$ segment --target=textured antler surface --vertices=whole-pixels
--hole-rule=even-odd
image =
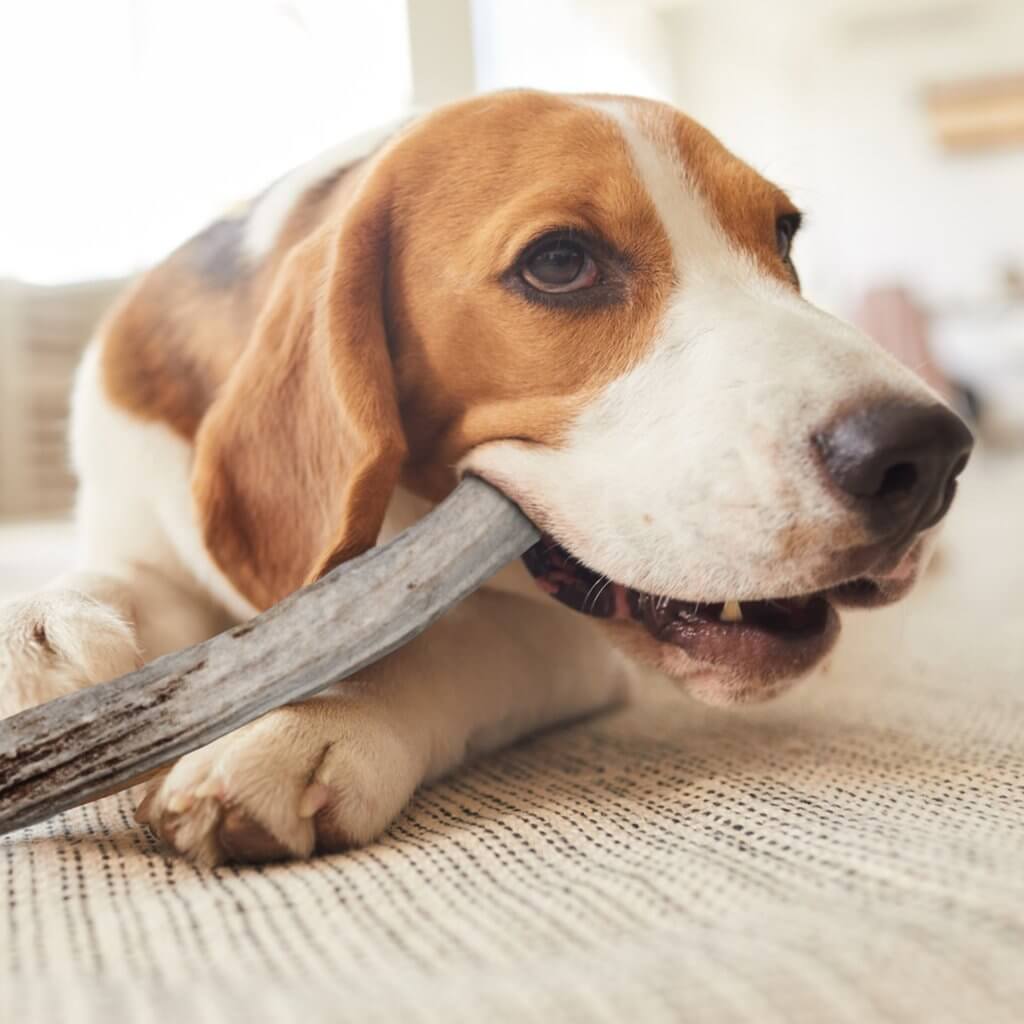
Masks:
[[[274,708],[308,696],[371,663],[407,642],[537,540],[537,530],[514,504],[481,479],[465,478],[451,496],[428,516],[388,544],[367,552],[249,621],[193,647],[157,659],[137,671],[18,714],[0,722],[0,835],[126,786]]]

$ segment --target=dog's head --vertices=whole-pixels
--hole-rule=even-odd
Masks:
[[[821,661],[838,633],[837,605],[877,605],[899,598],[912,585],[926,539],[948,508],[971,446],[970,433],[924,384],[866,337],[803,301],[789,249],[801,218],[791,201],[685,116],[659,103],[622,98],[507,93],[451,106],[413,124],[368,161],[334,216],[297,248],[281,271],[256,340],[200,433],[197,494],[211,549],[258,604],[267,603],[373,543],[392,489],[401,476],[421,494],[440,499],[460,471],[476,472],[516,499],[547,536],[525,559],[542,588],[580,611],[598,617],[622,646],[713,700],[746,699],[774,692]],[[275,487],[266,487],[266,467],[275,460]]]

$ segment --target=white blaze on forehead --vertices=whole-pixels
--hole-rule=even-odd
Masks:
[[[670,130],[661,139],[655,113],[635,115],[627,104],[595,100],[589,105],[615,120],[629,146],[637,174],[658,213],[671,244],[677,283],[644,357],[585,407],[558,449],[498,442],[472,454],[466,463],[507,488],[533,517],[588,566],[632,587],[683,599],[715,601],[787,596],[820,589],[839,549],[868,541],[858,521],[834,498],[816,463],[812,439],[838,412],[856,402],[895,397],[926,402],[935,400],[917,378],[861,333],[809,305],[794,291],[762,271],[752,257],[731,245],[707,204],[687,176]]]
[[[370,155],[407,123],[410,118],[402,118],[353,137],[321,153],[287,173],[275,182],[255,200],[249,212],[243,244],[246,255],[255,262],[261,259],[272,249],[295,206],[309,190],[349,165]]]
[[[657,115],[651,112],[641,121],[627,103],[614,100],[589,100],[586,104],[615,121],[626,141],[637,173],[660,218],[672,249],[676,273],[699,274],[710,265],[754,272],[753,261],[739,253],[731,246],[709,207],[686,170],[669,125],[665,124],[661,139],[657,138],[659,125],[654,119]]]

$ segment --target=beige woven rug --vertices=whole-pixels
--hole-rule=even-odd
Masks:
[[[261,869],[202,871],[163,856],[150,837],[133,827],[128,807],[114,799],[0,840],[0,1022],[14,1024],[140,1021],[390,1021],[829,1022],[1015,1022],[1024,1020],[1024,559],[1019,540],[1024,472],[984,458],[970,480],[942,559],[914,606],[852,623],[845,656],[825,681],[765,708],[723,713],[653,694],[640,706],[539,738],[422,793],[384,841],[359,853]]]

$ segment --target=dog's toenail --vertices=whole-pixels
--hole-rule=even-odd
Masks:
[[[189,810],[193,804],[194,798],[191,793],[183,792],[172,794],[166,805],[169,812],[175,814],[180,814]]]
[[[197,799],[204,799],[211,798],[222,799],[223,795],[223,787],[220,781],[213,779],[209,779],[194,790],[194,797]]]

